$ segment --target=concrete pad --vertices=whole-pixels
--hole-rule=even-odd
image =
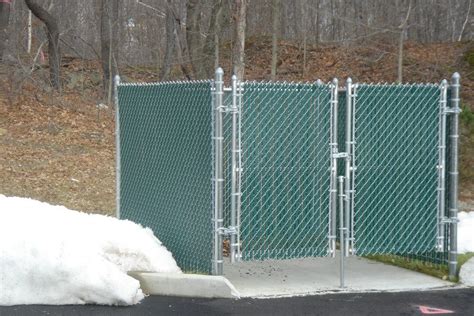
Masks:
[[[467,286],[474,286],[474,257],[472,258],[471,258],[462,265],[461,268],[459,275],[460,281],[463,284]]]
[[[412,271],[358,257],[348,257],[345,262],[345,288],[340,288],[339,257],[334,258],[312,258],[285,260],[273,260],[246,262],[231,264],[227,262],[224,268],[224,274],[235,287],[242,297],[265,297],[303,295],[343,291],[350,292],[395,291],[432,289],[453,286],[453,283]]]
[[[213,298],[239,298],[239,294],[232,284],[224,276],[212,276],[192,274],[176,274],[164,273],[142,272],[129,272],[128,274],[138,280],[144,293],[151,295],[179,296],[188,297]]]

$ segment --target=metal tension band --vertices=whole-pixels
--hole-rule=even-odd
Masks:
[[[217,230],[220,235],[228,236],[233,235],[237,235],[237,228],[235,227],[222,227]]]
[[[344,152],[340,152],[342,153],[333,153],[332,156],[334,158],[347,158],[348,156],[348,154]]]
[[[459,108],[445,108],[444,113],[447,114],[458,114],[462,112],[463,111]]]
[[[460,220],[457,218],[448,218],[444,217],[446,218],[441,219],[441,223],[444,224],[455,224],[459,222]]]

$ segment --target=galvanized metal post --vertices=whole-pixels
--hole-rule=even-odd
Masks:
[[[445,203],[446,165],[446,128],[447,92],[448,84],[447,80],[442,80],[440,87],[440,103],[439,116],[438,155],[439,153],[438,162],[438,200],[437,231],[437,242],[436,247],[438,251],[443,251],[444,247],[445,231],[445,218],[446,220]]]
[[[347,235],[345,239],[344,250],[344,256],[349,256],[349,235],[351,202],[351,172],[352,137],[352,79],[348,78],[346,82],[346,131],[345,150],[346,154],[345,163],[345,193],[344,197],[345,207],[345,226]]]
[[[216,71],[215,75],[214,108],[214,147],[215,151],[214,182],[214,235],[213,274],[218,275],[223,275],[223,247],[222,243],[223,225],[223,187],[224,183],[223,174],[223,112],[225,111],[223,103],[223,70],[219,67]]]
[[[233,75],[231,80],[232,82],[232,106],[231,110],[232,114],[232,149],[231,168],[232,172],[231,177],[232,177],[231,188],[231,216],[230,223],[232,231],[233,231],[230,236],[231,260],[231,264],[239,260],[239,256],[240,242],[239,237],[240,225],[237,221],[238,216],[238,212],[240,212],[241,190],[240,185],[240,171],[241,173],[240,158],[241,149],[240,146],[240,130],[239,126],[240,122],[240,109],[238,104],[238,100],[240,89],[238,89],[238,81],[236,75]]]
[[[242,118],[242,106],[243,88],[243,84],[238,78],[237,82],[237,86],[238,92],[237,96],[238,104],[238,131],[237,129],[238,139],[237,144],[238,148],[237,163],[238,167],[237,172],[237,184],[238,192],[236,200],[237,208],[236,212],[237,218],[237,236],[236,234],[237,244],[236,258],[239,262],[242,257],[241,252],[241,241],[240,237],[241,219],[241,210],[242,188],[242,175],[243,171],[242,160],[242,149],[241,140],[242,132],[241,134]]]
[[[118,91],[118,87],[120,84],[120,78],[118,74],[114,78],[114,92],[115,114],[115,130],[116,160],[116,217],[120,219],[120,203],[121,171],[121,163],[120,140],[120,121],[119,108]]]
[[[338,130],[338,81],[335,77],[332,82],[331,88],[330,129],[330,185],[329,192],[330,196],[329,203],[329,224],[328,231],[329,253],[331,257],[335,257],[336,253],[336,222],[337,218],[336,214],[337,210],[337,162],[338,144],[337,140]]]
[[[457,72],[453,74],[451,81],[451,107],[452,111],[451,122],[451,131],[450,136],[451,142],[450,173],[449,211],[450,219],[450,239],[449,262],[449,278],[453,280],[456,278],[457,268],[457,224],[458,220],[457,216],[458,210],[458,151],[459,129],[459,114],[460,110],[459,106],[460,98],[460,76]]]
[[[345,269],[344,265],[345,255],[345,239],[346,229],[344,226],[344,194],[343,189],[344,183],[344,179],[343,175],[338,177],[339,183],[339,216],[340,244],[340,287],[343,288],[345,279]]]
[[[352,100],[351,104],[352,108],[352,120],[351,124],[352,134],[351,136],[352,140],[351,161],[351,165],[350,169],[351,173],[351,185],[350,208],[351,217],[350,222],[350,246],[351,254],[356,255],[355,242],[354,222],[355,216],[355,197],[356,191],[355,187],[356,169],[356,119],[355,121],[356,113],[356,107],[357,93],[358,83],[352,85]]]

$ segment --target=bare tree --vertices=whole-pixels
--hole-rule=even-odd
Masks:
[[[405,18],[399,27],[400,32],[398,52],[398,77],[397,81],[402,84],[403,76],[403,50],[405,34],[406,34],[408,26],[408,22],[410,15],[412,7],[412,0],[409,0],[409,2],[407,12]]]
[[[203,44],[201,38],[200,24],[201,16],[201,6],[199,0],[188,0],[186,7],[186,35],[187,45],[191,61],[193,71],[196,78],[202,78],[206,76],[206,74],[202,57],[204,53]]]
[[[52,86],[57,90],[61,90],[60,75],[60,65],[61,59],[59,41],[59,36],[60,36],[57,18],[52,15],[45,9],[32,0],[25,0],[25,2],[28,7],[35,16],[45,24],[48,41],[48,53],[50,73],[50,78]]]
[[[119,8],[118,5],[118,1],[114,0],[101,0],[100,7],[100,32],[101,42],[100,40],[101,48],[101,60],[103,75],[103,83],[104,93],[107,97],[107,101],[110,105],[112,97],[113,79],[116,74],[118,74],[118,29],[117,25]]]
[[[160,72],[159,76],[161,80],[167,80],[170,74],[173,58],[173,54],[175,50],[175,35],[177,26],[177,22],[173,11],[172,4],[172,0],[167,0],[165,25],[166,31],[166,40],[165,45],[166,45],[164,58]]]
[[[233,10],[234,32],[234,39],[232,57],[233,74],[234,74],[241,80],[243,80],[244,76],[245,65],[244,60],[245,38],[246,24],[246,18],[247,0],[233,0]]]
[[[273,14],[272,20],[273,20],[272,44],[272,51],[271,72],[271,80],[275,80],[277,70],[278,46],[279,29],[280,23],[280,0],[273,0],[272,12]]]
[[[0,61],[4,60],[3,59],[3,53],[6,47],[7,42],[8,38],[8,28],[10,15],[11,5],[11,0],[2,0],[4,1],[0,1]]]
[[[462,26],[462,28],[459,35],[458,40],[459,41],[461,41],[463,36],[463,34],[466,28],[466,26],[469,20],[471,8],[472,2],[472,0],[469,0],[468,8],[467,10],[466,17]]]
[[[216,68],[219,67],[219,56],[220,34],[221,32],[223,19],[222,18],[222,0],[213,0],[213,8],[211,14],[208,32],[204,48],[203,53],[205,57],[205,65],[206,73],[207,77],[212,77]]]

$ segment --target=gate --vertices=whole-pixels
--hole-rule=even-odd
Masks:
[[[357,190],[355,205],[355,222],[356,250],[359,255],[396,253],[413,254],[436,250],[437,242],[438,207],[437,203],[438,175],[439,114],[441,90],[439,85],[415,85],[360,85],[357,91],[357,104],[355,114],[355,129],[357,148],[357,175],[355,183]]]
[[[242,115],[242,134],[243,164],[241,222],[242,254],[244,260],[285,259],[313,256],[324,256],[328,254],[329,198],[328,192],[329,184],[330,150],[328,143],[330,135],[331,85],[322,84],[266,83],[249,82],[244,84]]]
[[[153,228],[184,270],[203,273],[222,274],[226,253],[230,262],[256,260],[330,256],[340,253],[341,286],[344,278],[344,258],[351,255],[391,254],[448,265],[451,278],[456,274],[457,172],[457,147],[459,100],[459,75],[455,74],[451,83],[398,85],[390,84],[358,84],[349,80],[342,89],[335,78],[331,83],[241,82],[234,76],[230,87],[224,86],[222,69],[217,69],[215,81],[176,82],[153,84],[116,84],[117,110],[117,174],[119,215]]]

